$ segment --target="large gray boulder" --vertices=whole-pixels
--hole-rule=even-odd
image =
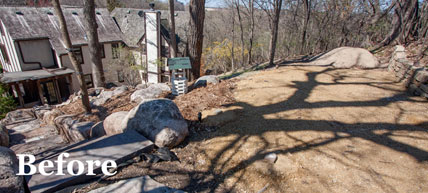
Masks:
[[[75,115],[62,115],[55,118],[54,123],[55,121],[55,126],[58,132],[63,138],[65,141],[70,142],[78,142],[87,139],[89,139],[90,135],[91,129],[94,124],[93,122],[79,122],[75,119]]]
[[[19,167],[17,158],[14,152],[8,148],[4,147],[0,147],[0,192],[5,193],[17,193],[24,192],[24,183],[23,176],[21,176],[15,175],[18,173]]]
[[[297,65],[320,66],[332,66],[335,68],[352,68],[354,67],[366,69],[371,68],[375,68],[379,67],[379,63],[376,57],[371,53],[367,50],[362,48],[346,47],[340,47],[330,51],[316,56],[312,58],[307,62],[290,64],[293,65]]]
[[[23,122],[30,121],[36,119],[36,117],[32,109],[17,109],[19,110],[12,111],[6,114],[5,118],[1,121],[7,125],[11,124],[15,124]]]
[[[121,124],[123,120],[124,120],[128,113],[127,111],[119,111],[121,112],[117,112],[113,113],[107,117],[106,118],[103,122],[104,132],[105,130],[106,135],[112,135],[116,134],[121,133],[123,132],[123,128],[121,128]]]
[[[169,92],[171,91],[169,86],[165,84],[161,83],[157,83],[159,84],[152,84],[146,88],[135,91],[131,96],[131,101],[139,103],[145,99],[152,99],[157,98],[164,92]]]
[[[206,75],[208,76],[203,76],[197,79],[194,84],[193,87],[193,88],[204,87],[208,85],[209,83],[212,84],[218,84],[220,82],[217,76],[213,75]]]
[[[129,112],[125,118],[124,118],[120,129],[125,131],[128,130],[135,130],[153,142],[159,147],[167,147],[171,148],[182,142],[188,134],[188,126],[175,103],[168,99],[148,99],[150,100],[145,100]]]
[[[9,137],[8,132],[5,126],[4,127],[2,123],[0,123],[0,146],[8,147],[9,145]]]
[[[119,87],[116,87],[113,92],[113,96],[115,96],[123,93],[127,91],[128,91],[128,87],[124,85],[123,85]]]

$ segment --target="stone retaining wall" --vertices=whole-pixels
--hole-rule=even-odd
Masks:
[[[396,46],[395,50],[390,60],[388,70],[394,73],[398,80],[403,82],[408,89],[409,92],[413,95],[420,96],[428,98],[428,71],[423,67],[418,67],[414,66],[412,62],[406,59],[405,47],[401,46]]]

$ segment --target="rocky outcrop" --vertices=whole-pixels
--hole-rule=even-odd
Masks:
[[[389,62],[388,71],[393,72],[399,81],[403,81],[408,90],[410,94],[423,97],[428,98],[428,73],[427,69],[423,67],[415,66],[412,62],[408,60],[404,47],[400,45],[396,46],[394,51]]]
[[[127,114],[123,121],[119,130],[135,130],[155,143],[159,147],[174,147],[183,141],[188,134],[188,127],[186,122],[174,102],[168,99],[152,99],[150,100],[145,100]]]
[[[204,87],[208,85],[209,84],[218,84],[220,82],[218,77],[214,75],[206,75],[208,76],[203,76],[197,79],[194,84],[193,87],[193,88]]]
[[[5,193],[11,193],[24,192],[24,181],[23,176],[20,176],[16,175],[18,172],[19,167],[17,158],[14,152],[8,148],[4,147],[0,147],[0,192]]]
[[[121,133],[123,132],[123,128],[121,128],[121,124],[123,120],[124,120],[128,113],[129,112],[123,111],[119,111],[121,112],[117,112],[113,113],[106,118],[103,122],[103,124],[104,130],[107,135],[112,135],[116,134]]]
[[[65,141],[70,142],[78,142],[87,139],[89,139],[91,129],[94,124],[93,122],[78,122],[78,121],[74,119],[74,115],[63,115],[59,116],[54,120],[56,128],[58,132],[63,138]]]
[[[7,125],[12,124],[16,124],[18,123],[30,121],[36,119],[36,117],[32,109],[17,109],[19,110],[12,111],[6,114],[5,118],[2,121],[3,123]]]
[[[135,91],[131,96],[131,101],[139,103],[145,99],[153,99],[158,97],[164,92],[170,92],[171,90],[169,86],[165,84],[161,83],[157,83],[159,84],[152,84],[146,88]]]
[[[63,114],[60,110],[56,109],[52,109],[54,110],[49,111],[45,113],[44,112],[43,118],[43,122],[49,125],[55,125],[54,121],[56,117],[57,117]]]
[[[350,68],[354,67],[366,69],[367,68],[374,68],[379,67],[379,63],[376,57],[367,50],[362,48],[346,47],[339,47],[328,52],[321,54],[309,59],[310,60],[302,62],[291,64],[294,65],[298,65],[321,66],[332,66],[336,68]]]

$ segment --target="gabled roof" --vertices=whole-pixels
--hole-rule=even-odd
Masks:
[[[140,12],[149,11],[144,9],[120,8],[115,8],[111,13],[111,15],[116,22],[123,34],[123,39],[126,44],[131,47],[138,47],[141,39],[143,38],[145,31],[144,18],[140,17],[138,13]],[[189,13],[184,11],[175,11],[176,17],[175,16],[176,28],[177,40],[182,42],[185,41],[186,31],[188,26],[189,18]],[[161,11],[161,33],[169,42],[169,11]]]
[[[14,40],[20,40],[33,39],[48,38],[53,48],[59,55],[67,53],[65,49],[59,27],[59,23],[52,7],[41,8],[25,7],[0,7],[0,18],[5,25],[6,29]],[[82,8],[63,8],[63,12],[67,25],[70,37],[73,45],[78,45],[87,44],[86,35],[83,24],[84,17]],[[96,14],[98,26],[99,42],[107,42],[122,41],[120,34],[122,34],[106,9],[96,9]]]

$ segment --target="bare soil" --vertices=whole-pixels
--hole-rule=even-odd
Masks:
[[[234,102],[223,108],[238,115],[235,120],[229,122],[215,130],[200,130],[192,132],[189,138],[179,147],[173,149],[181,161],[164,162],[153,164],[142,161],[123,168],[119,174],[80,190],[85,191],[122,179],[145,175],[149,175],[157,181],[172,187],[191,192],[257,192],[261,190],[265,192],[428,192],[428,104],[426,99],[407,95],[402,84],[397,82],[392,74],[384,70],[335,69],[327,67],[305,67],[293,66],[253,73],[234,82],[233,97]],[[203,104],[204,95],[200,100],[183,101],[179,99],[175,101],[188,119],[194,120],[194,115],[203,107],[193,106],[197,103]],[[270,153],[275,153],[279,156],[275,163],[270,163],[264,160],[264,156]]]

